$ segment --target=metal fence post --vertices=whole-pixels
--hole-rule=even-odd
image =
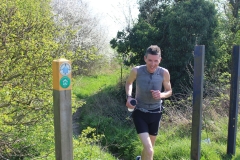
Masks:
[[[203,86],[204,68],[205,48],[205,46],[203,45],[198,45],[200,46],[195,46],[194,51],[194,73],[193,92],[193,104],[192,121],[192,125],[191,144],[191,159],[194,160],[199,160],[200,158],[201,138],[202,118],[202,106],[203,90]]]
[[[232,56],[232,60],[231,79],[230,98],[229,118],[228,131],[227,151],[227,154],[231,155],[235,155],[236,141],[237,124],[238,120],[238,110],[239,94],[239,90],[240,72],[240,46],[234,46],[233,49]]]

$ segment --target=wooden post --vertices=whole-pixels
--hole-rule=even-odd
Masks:
[[[56,160],[73,160],[73,153],[72,132],[72,118],[71,97],[71,65],[69,60],[63,59],[57,59],[59,60],[54,60],[52,64],[53,74],[53,98],[54,116],[54,120],[55,142],[55,152]]]
[[[232,60],[231,79],[230,98],[229,118],[228,131],[227,153],[227,154],[231,155],[235,155],[236,141],[237,126],[238,118],[238,112],[239,94],[239,90],[240,72],[240,46],[234,46],[233,49],[232,56]]]
[[[203,85],[204,67],[205,47],[204,45],[199,45],[201,46],[195,46],[194,53],[194,73],[193,92],[193,105],[192,122],[192,126],[191,145],[191,159],[194,160],[199,160],[200,158],[201,138],[202,118],[202,107],[203,89]]]

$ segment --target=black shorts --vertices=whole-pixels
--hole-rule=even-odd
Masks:
[[[160,124],[161,116],[162,116],[162,112],[160,113],[145,113],[137,109],[132,113],[132,115],[133,121],[137,132],[138,134],[143,133],[149,133],[149,135],[157,136],[159,128]],[[150,110],[153,112],[156,111],[160,111],[160,108],[154,110]]]

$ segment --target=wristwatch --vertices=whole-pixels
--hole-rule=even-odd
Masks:
[[[133,97],[130,95],[126,95],[126,99],[128,99],[128,97]]]

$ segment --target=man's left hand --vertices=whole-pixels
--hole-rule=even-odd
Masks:
[[[157,100],[157,99],[161,99],[161,92],[158,90],[150,90],[152,93],[152,97]]]

